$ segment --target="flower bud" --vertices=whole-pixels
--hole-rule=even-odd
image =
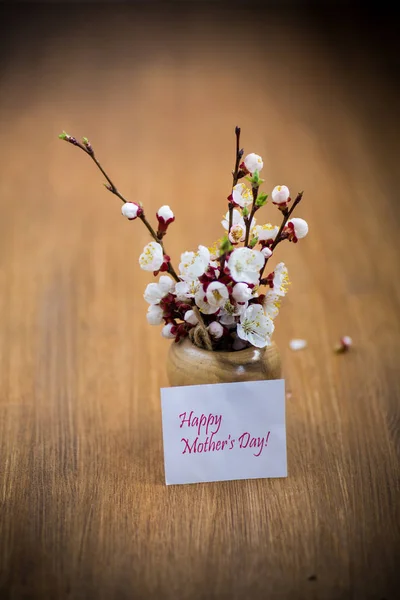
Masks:
[[[247,155],[244,160],[244,164],[247,170],[252,174],[256,171],[260,172],[261,171],[263,167],[263,163],[262,158],[258,155],[254,153],[250,153],[252,154]]]
[[[161,292],[162,292],[164,296],[173,291],[174,285],[175,285],[173,280],[168,276],[161,276],[159,279],[158,285]]]
[[[347,346],[349,346],[348,347],[352,345],[352,338],[349,336],[345,336],[341,338],[341,341],[342,345]]]
[[[334,348],[335,352],[339,353],[343,353],[348,352],[353,343],[352,338],[349,336],[344,336],[340,339],[340,343]]]
[[[223,326],[219,323],[217,321],[213,321],[207,328],[209,333],[214,339],[218,339],[222,337],[223,333]]]
[[[82,142],[89,154],[93,155],[94,154],[92,145],[91,144],[88,139],[89,138],[83,137]]]
[[[283,185],[278,185],[273,189],[272,194],[272,201],[275,205],[282,206],[286,206],[290,201],[290,192],[287,186]]]
[[[186,311],[184,318],[185,321],[192,325],[197,325],[198,321],[198,319],[194,311],[190,309],[191,310]]]
[[[152,283],[148,284],[145,290],[144,295],[144,299],[150,304],[159,304],[161,300],[173,290],[174,286],[174,282],[170,277],[166,276],[161,276],[158,283]]]
[[[162,330],[162,336],[168,339],[174,339],[176,334],[172,333],[172,329],[176,326],[172,323],[169,323],[165,325]]]
[[[72,136],[71,136],[64,131],[58,136],[61,139],[73,144],[74,145],[78,146],[80,145],[76,138]]]
[[[160,325],[163,321],[163,311],[162,309],[159,305],[153,304],[149,306],[146,317],[147,317],[147,320],[150,325]]]
[[[170,223],[171,223],[176,219],[173,212],[168,205],[163,205],[157,212],[156,216],[159,224],[158,229],[158,234],[162,234],[165,233]]]
[[[264,247],[261,251],[265,258],[267,259],[271,257],[273,253],[271,249],[267,247]]]
[[[289,235],[289,240],[291,235],[294,237],[293,242],[303,238],[307,235],[308,231],[308,226],[307,222],[303,219],[299,218],[293,218],[288,221],[286,228],[287,227]]]
[[[233,298],[238,302],[245,302],[249,300],[252,296],[252,291],[250,287],[245,283],[236,283],[233,288],[232,293]]]
[[[126,217],[130,220],[133,220],[137,218],[143,212],[141,208],[138,204],[129,202],[127,202],[122,205],[121,210],[122,215]]]

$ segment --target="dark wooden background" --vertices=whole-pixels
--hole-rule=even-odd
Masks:
[[[400,516],[399,285],[398,103],[393,26],[377,16],[365,30],[361,12],[336,11],[304,14],[298,2],[291,11],[263,10],[258,3],[233,10],[214,5],[148,4],[144,6],[91,6],[2,8],[0,118],[0,599],[11,599],[264,599],[299,598],[392,600],[398,591]],[[217,239],[229,189],[235,124],[242,125],[244,149],[262,154],[268,191],[279,182],[306,193],[297,215],[308,219],[311,233],[302,243],[279,246],[279,258],[287,263],[293,284],[276,325],[287,385],[288,478],[168,487],[164,485],[159,388],[167,385],[165,363],[169,342],[160,338],[160,329],[147,326],[142,293],[150,278],[138,269],[137,258],[148,238],[143,226],[122,219],[118,200],[102,188],[102,177],[84,154],[56,138],[61,130],[91,139],[98,155],[125,195],[143,203],[149,216],[165,202],[173,207],[177,218],[167,242],[175,263],[182,251]],[[347,355],[335,355],[332,348],[341,335],[352,335],[355,347]],[[292,337],[306,337],[309,348],[294,354],[287,346]],[[273,220],[277,213],[268,205],[265,220]]]

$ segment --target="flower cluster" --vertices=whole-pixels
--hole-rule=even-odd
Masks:
[[[173,211],[166,205],[160,207],[156,214],[158,225],[156,231],[148,222],[141,204],[126,201],[108,177],[106,188],[124,201],[120,212],[129,220],[141,219],[154,239],[145,246],[139,258],[140,267],[158,277],[158,281],[147,285],[143,296],[148,304],[147,319],[150,325],[162,325],[162,336],[178,341],[200,329],[208,339],[213,350],[239,350],[251,346],[262,348],[270,344],[281,302],[287,291],[289,282],[287,268],[281,261],[271,270],[267,268],[268,261],[274,256],[276,245],[285,240],[296,243],[308,234],[307,222],[300,218],[291,218],[292,212],[302,199],[302,192],[292,201],[289,189],[284,185],[278,185],[272,191],[272,202],[281,213],[282,221],[279,226],[270,223],[258,224],[255,214],[266,204],[268,195],[259,191],[264,180],[259,177],[264,164],[261,157],[251,152],[243,159],[244,150],[239,148],[240,127],[235,129],[236,139],[236,161],[231,192],[228,197],[228,210],[221,223],[225,234],[210,247],[200,245],[197,250],[182,253],[177,271],[173,268],[170,256],[166,253],[163,240],[175,218]],[[99,166],[92,147],[86,139],[81,143],[64,133],[60,137],[78,146],[91,156]]]

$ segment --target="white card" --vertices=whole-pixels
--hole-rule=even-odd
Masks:
[[[162,418],[166,485],[257,478],[287,477],[287,471],[284,380],[262,381],[186,386],[161,389]]]

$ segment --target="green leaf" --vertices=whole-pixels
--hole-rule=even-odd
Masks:
[[[220,256],[222,256],[224,254],[233,250],[233,247],[229,240],[228,236],[224,236],[221,242],[220,247]]]
[[[246,177],[245,179],[251,183],[253,188],[258,188],[265,180],[260,178],[259,173],[257,170],[253,173],[252,177]]]
[[[259,241],[257,236],[255,237],[253,237],[249,244],[250,248],[254,248],[254,247],[258,242]]]
[[[247,207],[248,206],[244,206],[242,210],[242,213],[243,217],[247,217],[249,215],[249,211]]]
[[[58,137],[61,139],[65,140],[69,137],[70,137],[64,130]]]
[[[263,193],[258,196],[255,203],[258,208],[263,206],[266,204],[268,196],[268,194]]]

